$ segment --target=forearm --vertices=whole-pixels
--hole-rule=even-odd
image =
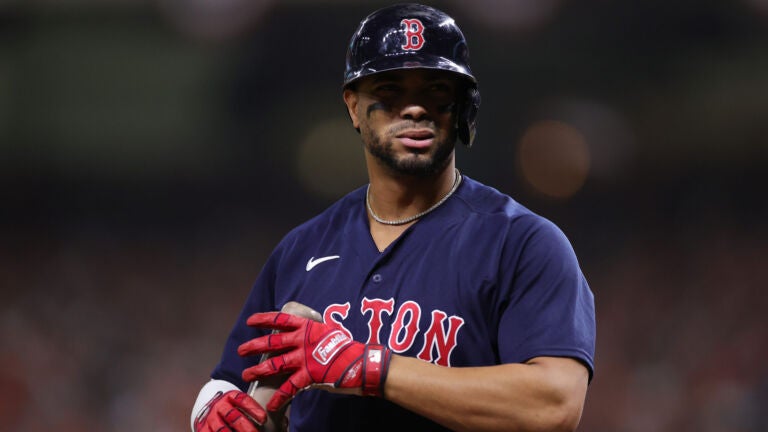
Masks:
[[[538,358],[526,364],[511,364],[483,367],[450,368],[439,366],[414,358],[393,356],[385,385],[384,394],[387,399],[403,407],[420,414],[456,431],[571,431],[575,429],[580,419],[587,387],[588,375],[586,368],[574,360],[557,358]]]

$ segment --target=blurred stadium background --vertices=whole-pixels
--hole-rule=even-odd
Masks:
[[[360,146],[342,105],[340,87],[346,43],[360,18],[388,2],[339,0],[1,0],[0,9],[0,416],[4,429],[30,431],[187,431],[189,410],[265,257],[283,234],[365,180]],[[696,431],[748,432],[768,430],[768,197],[768,0],[630,0],[459,0],[428,2],[453,14],[469,39],[472,62],[483,98],[475,147],[458,150],[458,166],[470,176],[495,186],[561,226],[572,240],[596,296],[598,319],[597,369],[579,430],[597,432]]]

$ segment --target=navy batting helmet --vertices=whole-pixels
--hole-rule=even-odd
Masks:
[[[476,79],[472,73],[469,64],[469,55],[466,40],[453,18],[441,11],[425,5],[408,3],[390,6],[377,10],[362,20],[350,41],[347,52],[343,84],[346,87],[363,77],[381,72],[404,69],[437,69],[452,72],[465,80],[467,84],[466,96],[458,101],[458,138],[469,147],[473,144],[476,128],[476,121],[480,103],[480,96]]]

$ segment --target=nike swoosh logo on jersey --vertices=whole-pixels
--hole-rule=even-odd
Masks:
[[[308,272],[313,269],[317,265],[330,260],[338,259],[341,257],[338,255],[333,255],[331,256],[327,256],[315,259],[316,258],[312,257],[308,260],[306,267],[306,271]]]

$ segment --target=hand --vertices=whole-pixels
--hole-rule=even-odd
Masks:
[[[266,406],[279,387],[284,383],[287,378],[285,375],[276,375],[271,377],[267,377],[256,381],[252,381],[247,392],[254,400],[262,406]],[[289,406],[287,405],[280,410],[267,412],[267,421],[261,425],[262,432],[285,432],[289,430]],[[301,303],[294,301],[289,301],[282,306],[281,312],[287,313],[315,320],[319,322],[323,321],[322,315],[313,309]],[[259,364],[267,360],[271,355],[271,353],[266,353],[262,355]]]
[[[260,425],[266,421],[266,413],[251,397],[244,393],[236,390],[232,390],[226,393],[218,392],[204,407],[194,421],[194,432],[216,432],[221,430],[243,432],[258,432],[256,422]]]
[[[250,340],[239,346],[238,352],[241,356],[268,353],[277,353],[265,361],[242,372],[243,379],[249,381],[284,373],[292,373],[274,394],[267,405],[268,412],[278,410],[300,391],[312,387],[322,387],[328,389],[342,389],[346,393],[370,396],[381,396],[392,350],[380,345],[364,344],[353,340],[339,328],[309,319],[279,312],[255,313],[246,321],[249,326],[282,331]]]

